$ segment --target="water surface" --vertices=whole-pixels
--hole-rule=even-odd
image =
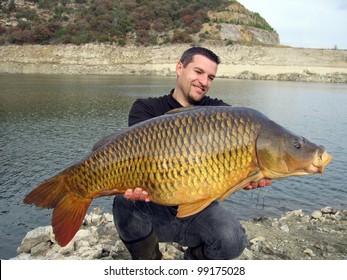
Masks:
[[[175,83],[175,78],[155,77],[67,75],[4,75],[0,76],[0,234],[0,258],[5,259],[14,257],[21,240],[30,229],[50,224],[52,210],[30,207],[22,203],[23,197],[38,184],[59,172],[88,154],[94,143],[104,136],[127,126],[127,116],[132,103],[138,98],[157,96],[168,93]],[[302,209],[307,213],[328,205],[341,209],[347,209],[347,194],[344,177],[347,172],[346,164],[347,112],[347,84],[327,84],[260,81],[240,81],[224,79],[216,79],[210,92],[211,96],[220,98],[232,105],[252,107],[259,110],[280,124],[318,144],[324,145],[334,157],[334,161],[328,166],[325,174],[306,177],[293,177],[274,182],[271,187],[250,191],[241,191],[231,196],[223,203],[240,219],[249,219],[265,216],[279,217],[283,212],[295,209]],[[112,197],[96,199],[91,207],[100,206],[111,213]]]

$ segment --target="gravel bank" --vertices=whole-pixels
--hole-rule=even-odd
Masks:
[[[238,259],[245,260],[305,260],[309,259],[324,260],[342,260],[347,259],[347,210],[337,210],[330,207],[326,207],[307,215],[301,209],[285,213],[281,218],[265,218],[248,221],[241,221],[250,241],[250,245]],[[41,227],[28,232],[17,251],[19,255],[12,259],[20,260],[35,259],[68,259],[72,260],[83,259],[104,259],[108,260],[117,259],[122,260],[130,259],[130,255],[120,240],[113,224],[113,216],[108,213],[103,213],[99,208],[95,208],[85,218],[82,226],[72,241],[65,247],[60,247],[55,241],[51,226]],[[174,243],[161,243],[160,247],[164,259],[183,259],[184,248]]]

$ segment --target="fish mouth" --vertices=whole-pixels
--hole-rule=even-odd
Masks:
[[[325,151],[320,155],[319,155],[315,158],[313,162],[308,169],[307,172],[312,173],[318,173],[323,174],[324,172],[325,167],[333,160],[333,158],[330,154]]]

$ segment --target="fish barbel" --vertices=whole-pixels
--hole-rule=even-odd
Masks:
[[[278,125],[259,112],[250,108],[221,106],[203,106],[175,110],[165,115],[145,121],[111,135],[98,142],[90,155],[39,185],[25,197],[24,203],[46,208],[54,208],[52,219],[53,232],[58,243],[63,247],[73,238],[80,226],[92,200],[97,197],[124,193],[128,189],[141,188],[149,193],[151,201],[161,205],[178,206],[177,217],[182,218],[199,212],[215,200],[222,200],[231,194],[243,188],[251,182],[264,178],[277,179],[292,176],[300,176],[323,172],[326,165],[333,159],[322,146],[318,146]]]

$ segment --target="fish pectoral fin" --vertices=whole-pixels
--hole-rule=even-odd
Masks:
[[[92,197],[95,198],[107,196],[110,196],[115,195],[122,194],[126,191],[123,190],[114,189],[110,190],[104,190],[97,193]]]
[[[264,176],[261,172],[256,172],[258,173],[253,174],[249,177],[239,183],[230,189],[223,195],[221,196],[219,200],[221,201],[225,199],[232,194],[242,189],[247,186],[250,182],[257,181],[265,177]]]
[[[210,199],[201,200],[196,202],[183,204],[178,206],[178,212],[176,216],[179,218],[183,218],[197,213],[203,210],[204,209],[216,199],[214,198],[208,198]]]

